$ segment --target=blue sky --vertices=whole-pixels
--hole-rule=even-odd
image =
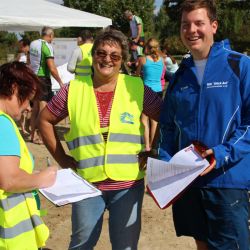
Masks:
[[[155,0],[156,10],[155,8],[155,12],[156,14],[159,10],[163,2],[163,0]]]

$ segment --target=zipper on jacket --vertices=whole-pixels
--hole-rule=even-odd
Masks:
[[[200,140],[200,128],[201,120],[200,122],[201,113],[200,115],[201,111],[201,97],[203,88],[202,88],[204,76],[204,74],[202,80],[201,85],[199,85],[199,84],[196,76],[197,84],[198,84],[200,88],[199,93],[198,107],[197,122],[197,138],[199,142]],[[205,71],[204,69],[204,73],[205,75]]]
[[[195,74],[196,78],[196,82],[200,88],[199,95],[198,107],[197,128],[197,138],[199,142],[200,140],[200,135],[201,119],[200,121],[201,113],[201,100],[202,100],[201,98],[203,90],[204,77],[207,73],[207,66],[209,59],[209,58],[208,56],[204,71],[201,83],[200,85],[197,78],[197,74]],[[196,67],[195,70],[197,71]],[[203,144],[203,141],[202,142]]]
[[[176,116],[174,119],[174,123],[175,123],[179,131],[178,138],[178,151],[182,149],[181,146],[181,130],[179,125],[176,120]]]

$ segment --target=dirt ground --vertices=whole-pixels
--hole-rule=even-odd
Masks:
[[[139,250],[188,250],[195,249],[195,245],[193,239],[185,237],[177,238],[175,234],[172,220],[171,207],[164,210],[159,209],[150,196],[145,193],[142,212],[142,229],[139,242]],[[42,203],[42,208],[47,210],[47,215],[43,218],[50,230],[50,236],[46,246],[47,249],[56,250],[66,250],[69,243],[71,232],[71,206],[67,205],[62,207],[57,207],[55,206],[41,195],[40,195]],[[55,162],[47,150],[44,145],[38,145],[28,142],[26,142],[35,159],[36,169],[41,169],[46,167],[46,158],[48,155],[51,159],[52,163]],[[102,233],[99,241],[95,249],[98,250],[108,250],[112,248],[109,241],[108,224],[108,213],[105,213]],[[57,128],[59,134],[63,134],[66,127],[62,126]],[[62,140],[65,147],[65,143],[62,138]]]

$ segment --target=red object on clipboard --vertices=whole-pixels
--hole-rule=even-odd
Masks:
[[[170,206],[171,205],[182,196],[185,191],[193,182],[199,175],[195,176],[192,180],[192,182],[190,178],[190,182],[188,185],[183,188],[183,186],[179,189],[181,189],[179,193],[179,190],[178,193],[171,199],[165,204],[165,202],[163,202],[163,205],[165,206],[160,205],[156,197],[155,198],[156,192],[154,195],[155,190],[153,186],[155,184],[151,184],[152,190],[150,189],[149,184],[146,185],[147,191],[151,196],[156,203],[157,205],[160,209],[164,209]],[[191,144],[193,144],[193,153],[194,151],[197,153],[201,156],[201,155],[204,151],[208,149],[209,148],[202,143],[197,141],[195,141]],[[214,155],[209,155],[209,157],[206,157],[206,159],[210,165],[215,161],[215,159]],[[201,171],[203,172],[206,168]],[[171,187],[171,184],[168,186]],[[168,185],[167,183],[166,187]],[[209,167],[208,165],[207,167]],[[182,180],[181,178],[180,180]],[[162,190],[161,192],[163,192]],[[167,189],[166,190],[167,192]]]
[[[193,141],[192,143],[194,146],[196,151],[197,151],[201,156],[203,152],[209,149],[206,145],[199,141]],[[207,160],[210,164],[210,166],[213,162],[214,164],[215,159],[214,154],[210,155],[206,157]]]

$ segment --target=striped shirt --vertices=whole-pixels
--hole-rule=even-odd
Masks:
[[[65,84],[59,91],[52,99],[47,105],[48,110],[56,117],[62,119],[66,118],[68,115],[68,110],[67,106],[68,96],[69,84]],[[101,92],[95,91],[97,101],[98,111],[100,119],[100,126],[101,128],[109,126],[109,122],[114,92]],[[148,86],[144,86],[144,94],[143,109],[143,113],[155,120],[158,120],[162,103],[162,100],[158,97],[157,93],[153,92]],[[118,190],[128,188],[139,185],[144,180],[118,181],[112,180],[107,178],[106,180],[99,182],[92,183],[98,188],[103,191]],[[107,132],[103,135],[105,142],[107,139]]]

